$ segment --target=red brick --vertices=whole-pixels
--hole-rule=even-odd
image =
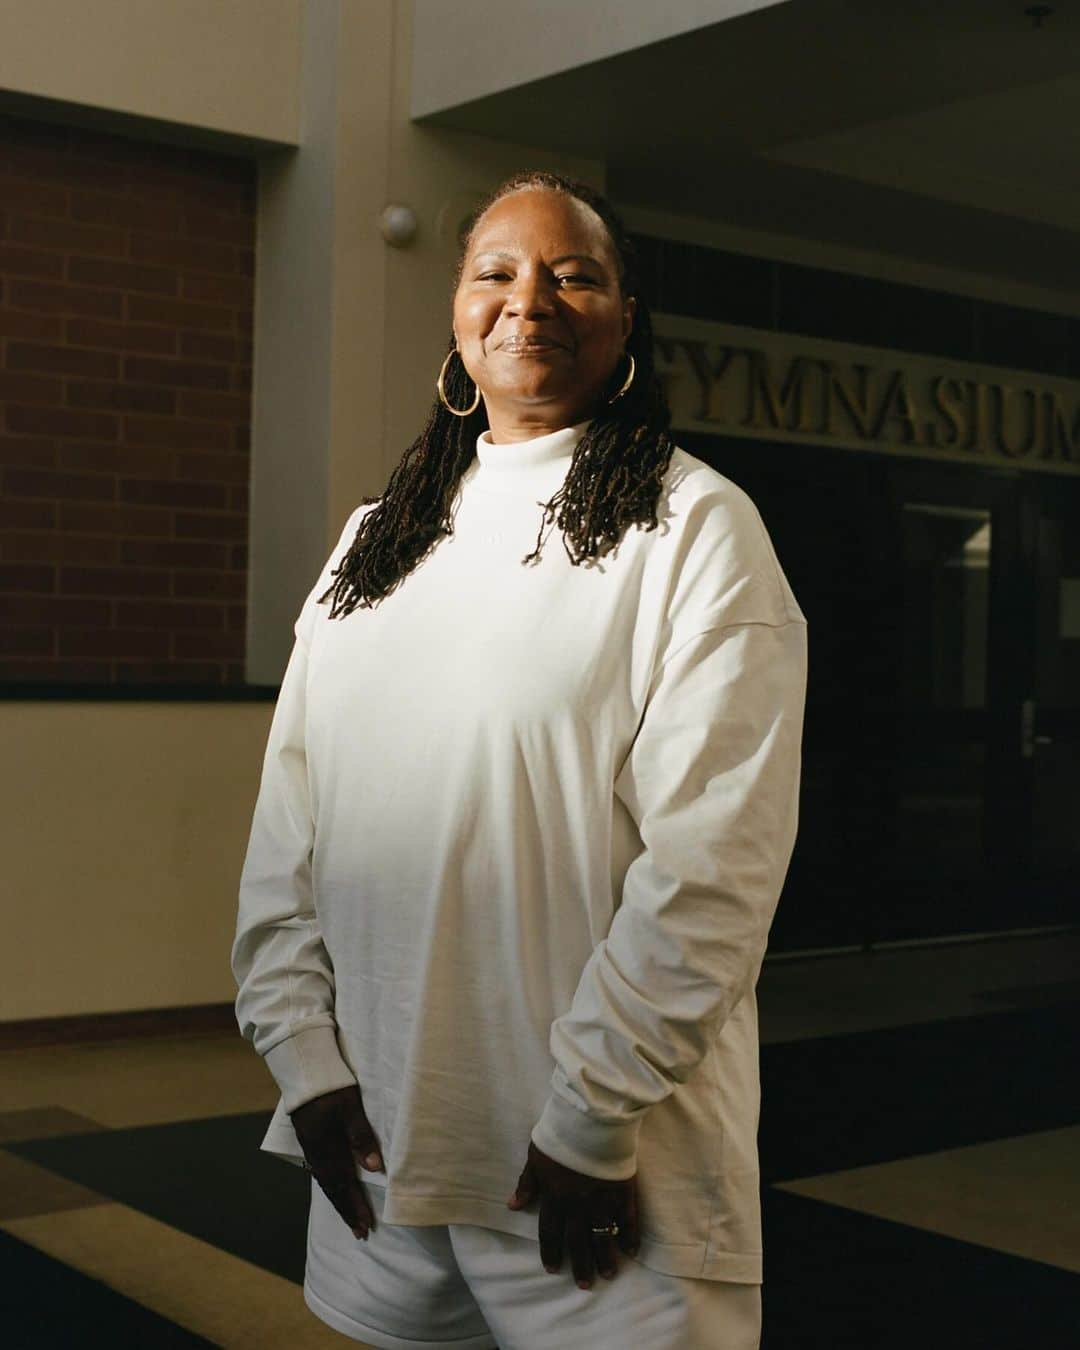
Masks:
[[[31,245],[38,248],[51,248],[69,251],[75,249],[119,258],[127,252],[127,243],[124,231],[113,227],[86,224],[53,217],[35,217],[13,214],[9,216],[8,236],[11,241]]]
[[[243,600],[246,596],[246,578],[242,573],[206,570],[200,571],[178,571],[173,574],[173,594],[179,597],[230,599]]]
[[[185,357],[231,363],[240,359],[241,344],[237,337],[203,333],[184,332],[179,334],[180,344],[180,354]]]
[[[67,319],[67,339],[69,343],[91,347],[141,351],[170,354],[176,350],[176,334],[172,329],[153,325],[111,323],[90,319],[73,319]]]
[[[119,431],[119,423],[117,417],[104,413],[86,412],[63,408],[52,408],[12,405],[7,408],[7,426],[11,431],[67,436],[90,437],[105,439],[115,439]]]
[[[221,450],[229,448],[232,440],[231,429],[227,424],[204,421],[183,420],[179,418],[157,418],[126,416],[125,421],[125,439],[132,443],[188,449],[204,448],[210,450]]]
[[[126,475],[141,474],[163,477],[170,476],[175,458],[172,451],[124,445],[68,442],[57,446],[57,462],[60,467],[107,472]]]
[[[69,141],[72,151],[82,159],[114,164],[129,164],[139,168],[149,165],[172,163],[186,163],[185,147],[125,135],[96,127],[71,124]],[[137,176],[133,181],[137,186]]]
[[[56,569],[50,566],[25,563],[0,563],[0,590],[7,592],[32,592],[51,593],[55,590]]]
[[[252,368],[247,365],[233,366],[232,377],[232,385],[233,389],[250,395],[252,391]]]
[[[239,274],[250,277],[254,277],[255,273],[255,264],[256,254],[254,248],[243,248],[237,250],[237,263]]]
[[[71,193],[71,217],[76,220],[103,223],[167,233],[181,231],[185,212],[181,203],[161,198],[152,200],[142,196],[81,190],[76,190]]]
[[[174,391],[118,382],[100,381],[69,381],[67,385],[67,401],[69,406],[84,408],[100,408],[169,415],[176,411],[176,397]]]
[[[30,533],[19,533],[10,530],[0,541],[0,557],[12,561],[45,561],[110,564],[115,562],[118,540],[107,538],[78,536],[57,531]]]
[[[166,631],[103,628],[99,629],[74,629],[62,630],[57,634],[60,658],[101,657],[148,657],[165,658],[169,654],[170,634]]]
[[[125,164],[110,165],[101,161],[85,159],[66,153],[7,143],[0,140],[0,174],[49,182],[63,182],[66,186],[83,185],[99,189],[107,185],[125,191],[131,179],[131,169]]]
[[[6,275],[24,276],[48,279],[63,279],[64,261],[61,255],[3,243],[0,247],[0,271]]]
[[[111,475],[74,473],[51,469],[7,468],[3,476],[3,491],[9,496],[79,500],[113,501],[116,494],[116,481]]]
[[[127,356],[124,361],[124,378],[130,381],[156,385],[222,390],[228,388],[228,370],[220,365],[203,364],[191,362],[173,361],[144,356]]]
[[[128,567],[65,567],[60,569],[59,590],[68,595],[80,594],[112,597],[119,595],[149,595],[168,596],[170,591],[170,573],[166,570],[144,570]]]
[[[110,506],[61,503],[59,509],[59,527],[63,530],[83,531],[94,534],[109,534],[126,536],[169,537],[172,532],[172,513],[166,509],[121,505]]]
[[[179,288],[179,274],[172,269],[147,266],[116,259],[102,259],[73,256],[68,259],[68,280],[75,283],[135,291],[175,297]]]
[[[50,655],[53,649],[53,630],[49,627],[28,625],[21,627],[0,627],[0,651],[9,657],[20,656],[33,656],[38,657]]]
[[[152,168],[139,171],[139,193],[144,197],[152,199],[163,197],[180,201],[193,201],[204,208],[255,213],[252,194],[239,184],[213,181],[190,174],[161,173]]]
[[[243,659],[246,648],[245,631],[226,632],[214,632],[206,630],[198,631],[178,631],[173,634],[173,651],[175,656],[182,659],[192,657],[204,659],[215,657],[226,659]]]
[[[110,620],[111,601],[104,599],[92,599],[51,596],[28,597],[0,595],[0,623],[12,626],[21,625],[57,625],[106,626]]]
[[[243,422],[249,419],[251,411],[251,400],[248,395],[228,392],[207,392],[200,390],[185,390],[180,393],[177,411],[182,415]]]
[[[168,235],[157,235],[133,231],[130,236],[129,255],[136,260],[171,264],[180,267],[213,272],[232,273],[236,271],[235,249],[232,245]]]
[[[229,491],[228,509],[247,513],[249,505],[249,488],[247,483],[233,485]]]
[[[57,377],[23,372],[0,372],[0,400],[18,400],[22,402],[43,405],[62,405],[64,390],[63,381]]]
[[[234,325],[233,310],[224,307],[189,303],[176,300],[160,299],[131,293],[126,298],[126,317],[131,321],[163,324],[192,329],[230,332]]]
[[[60,339],[63,333],[63,320],[57,316],[9,309],[0,307],[0,336],[45,340]]]
[[[22,501],[10,501],[0,494],[0,527],[31,529],[39,528],[50,529],[56,525],[57,508],[52,502]]]
[[[251,215],[243,212],[227,212],[207,210],[192,204],[185,206],[183,232],[190,237],[220,241],[237,245],[250,251],[255,233],[255,223]]]
[[[250,474],[250,456],[237,453],[215,454],[208,452],[203,454],[183,454],[176,456],[175,473],[177,478],[247,484]]]
[[[176,661],[172,662],[116,662],[116,683],[156,685],[220,685],[222,681],[222,666],[220,662]]]
[[[120,561],[129,564],[221,570],[228,564],[228,545],[198,540],[191,541],[167,539],[157,540],[127,539],[120,542]]]
[[[156,600],[151,603],[136,601],[120,601],[117,606],[117,626],[135,628],[163,628],[174,631],[195,629],[219,632],[224,629],[224,607],[216,602],[203,604],[169,600]]]
[[[0,435],[0,465],[16,465],[39,468],[54,467],[57,463],[57,455],[56,448],[52,441],[44,438],[14,437]]]
[[[247,534],[247,518],[238,514],[207,515],[203,514],[185,514],[177,512],[175,523],[175,533],[177,538],[201,538],[227,541],[245,539]]]
[[[78,349],[67,346],[36,344],[24,342],[10,341],[7,348],[7,366],[9,370],[30,370],[102,378],[116,378],[120,372],[120,358],[113,353]]]
[[[22,280],[11,282],[10,305],[40,311],[92,315],[97,317],[118,318],[122,316],[122,297],[118,294],[102,290],[51,283]]]
[[[35,182],[22,177],[6,176],[2,149],[0,152],[0,199],[8,210],[16,210],[39,216],[68,216],[69,192],[66,186],[45,182]]]
[[[215,302],[248,308],[253,305],[253,285],[251,280],[245,277],[236,277],[189,273],[184,273],[182,281],[183,295],[185,299]]]
[[[144,479],[126,479],[121,481],[119,495],[121,500],[136,503],[165,505],[192,508],[224,509],[227,505],[227,492],[224,485],[183,481]]]
[[[247,424],[241,424],[234,427],[233,444],[233,448],[238,451],[250,451],[250,426]]]
[[[235,569],[243,571],[247,569],[248,563],[248,544],[246,542],[233,545],[230,551],[230,566]]]
[[[246,618],[247,612],[246,605],[233,605],[228,607],[227,613],[226,626],[228,630],[240,630],[242,631],[246,629]]]
[[[19,683],[34,684],[68,684],[72,685],[95,684],[107,685],[110,681],[110,662],[72,662],[10,659],[0,662],[0,680],[6,685]]]

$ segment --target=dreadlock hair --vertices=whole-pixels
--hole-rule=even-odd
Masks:
[[[539,559],[545,522],[555,520],[563,535],[564,547],[572,565],[588,564],[615,548],[631,523],[652,531],[657,525],[657,501],[675,443],[669,434],[670,412],[655,372],[651,316],[640,291],[635,249],[614,209],[602,195],[585,184],[546,171],[532,170],[511,175],[477,206],[464,224],[454,279],[456,291],[472,236],[483,212],[503,197],[524,188],[542,188],[564,193],[590,206],[605,224],[618,260],[621,293],[637,299],[633,328],[625,347],[635,360],[635,381],[613,404],[603,400],[574,451],[563,484],[545,505],[534,551],[520,560],[527,565]],[[449,514],[460,479],[476,456],[476,439],[489,425],[482,397],[472,414],[453,416],[436,395],[424,427],[391,474],[382,497],[364,497],[361,504],[378,503],[361,521],[351,547],[331,574],[337,579],[318,600],[319,604],[334,596],[329,617],[346,617],[357,606],[368,608],[391,592],[454,529]],[[464,409],[474,400],[469,378],[461,360],[450,363],[443,385],[450,405]],[[606,397],[618,389],[625,375],[618,368]],[[447,352],[456,349],[452,332]]]

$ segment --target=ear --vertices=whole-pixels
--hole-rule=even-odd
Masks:
[[[634,317],[636,312],[636,299],[632,295],[625,298],[623,306],[623,337],[624,341],[628,340],[633,328]]]

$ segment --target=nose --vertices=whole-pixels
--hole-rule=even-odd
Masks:
[[[522,267],[516,275],[515,282],[507,297],[505,306],[507,314],[527,319],[550,317],[555,312],[554,301],[554,290],[550,280],[539,270]]]

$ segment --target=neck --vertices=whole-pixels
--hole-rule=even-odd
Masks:
[[[532,408],[509,408],[494,406],[485,397],[484,404],[488,416],[490,441],[494,444],[506,444],[530,440],[591,419],[595,414],[594,408],[576,403],[565,403]]]

